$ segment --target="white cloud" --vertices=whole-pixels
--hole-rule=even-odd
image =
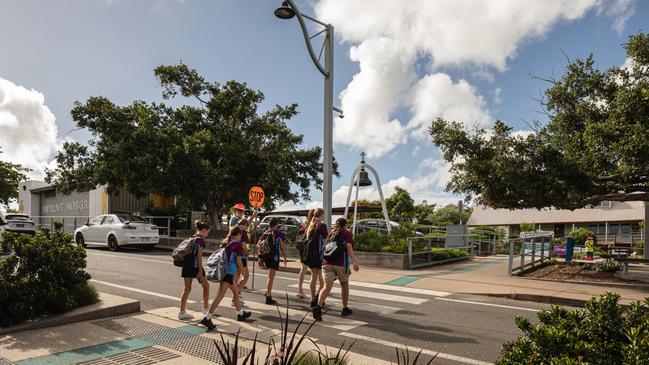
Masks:
[[[493,103],[497,105],[498,105],[502,104],[503,100],[502,89],[499,87],[494,90],[494,94]]]
[[[526,138],[531,135],[535,133],[534,131],[526,130],[518,130],[513,132],[512,131],[512,136],[523,138]]]
[[[57,137],[57,127],[55,123],[55,117],[50,110],[44,103],[45,99],[43,94],[33,89],[29,90],[0,77],[0,146],[3,153],[0,156],[3,160],[18,163],[33,170],[30,176],[35,179],[42,179],[44,175],[44,168],[50,164],[55,153],[61,142]]]
[[[421,135],[422,127],[435,116],[457,115],[469,119],[461,121],[472,125],[478,117],[482,123],[492,120],[478,91],[465,80],[455,82],[447,75],[439,72],[441,67],[471,67],[474,73],[488,75],[490,70],[505,71],[507,61],[515,57],[520,46],[526,42],[541,38],[558,22],[576,20],[593,11],[615,18],[614,28],[620,29],[634,10],[634,0],[501,0],[497,1],[455,0],[411,0],[404,2],[389,0],[373,0],[369,6],[366,0],[319,0],[315,6],[317,16],[333,24],[338,38],[351,44],[350,58],[359,63],[360,70],[340,96],[346,116],[345,120],[337,120],[335,126],[336,142],[368,151],[369,157],[383,156],[407,141],[408,133]],[[396,119],[392,113],[410,107],[415,114],[410,121]],[[445,96],[448,90],[461,94],[461,98],[452,103],[445,97],[430,98],[430,95]],[[419,77],[413,66],[422,60],[429,64]],[[410,98],[417,100],[414,109]]]
[[[410,102],[412,117],[408,124],[408,128],[413,131],[413,136],[418,139],[426,139],[428,135],[428,128],[433,119],[440,117],[465,123],[467,126],[484,125],[491,122],[492,118],[489,114],[484,99],[477,94],[477,90],[465,80],[454,83],[448,75],[443,73],[434,73],[426,76],[415,85],[413,91],[414,96]]]

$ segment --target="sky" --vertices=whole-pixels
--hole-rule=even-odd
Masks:
[[[334,179],[334,206],[344,205],[351,173],[360,161],[360,152],[367,152],[367,161],[378,170],[385,195],[389,196],[397,185],[410,191],[417,204],[424,200],[441,205],[464,198],[443,191],[450,176],[447,166],[426,131],[431,121],[438,117],[488,128],[498,118],[522,133],[529,131],[528,122],[546,122],[536,99],[549,85],[529,75],[560,77],[569,59],[582,58],[593,52],[600,68],[624,65],[626,58],[622,45],[630,35],[649,30],[649,2],[629,0],[435,0],[294,0],[301,10],[335,26],[334,104],[344,109],[345,119],[335,119],[334,150],[342,177]],[[300,114],[287,123],[297,133],[304,135],[304,147],[323,145],[323,80],[308,55],[297,20],[281,20],[272,15],[280,0],[0,0],[0,128],[0,158],[32,168],[31,179],[42,179],[45,167],[54,167],[53,156],[67,139],[86,143],[91,136],[85,130],[77,130],[69,112],[74,103],[100,94],[124,106],[135,100],[161,101],[161,90],[152,72],[157,65],[184,63],[196,69],[210,81],[239,80],[266,95],[261,110],[296,102]],[[283,203],[282,208],[321,206],[322,192],[314,189],[311,202]],[[359,198],[378,199],[377,182],[361,190]],[[312,40],[319,51],[322,37]]]

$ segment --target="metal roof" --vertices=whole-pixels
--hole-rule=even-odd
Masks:
[[[587,208],[572,210],[548,208],[540,210],[536,209],[517,209],[513,210],[503,209],[497,209],[481,206],[476,207],[467,223],[470,226],[497,226],[518,225],[524,223],[547,224],[560,224],[600,222],[619,222],[640,221],[644,220],[644,202],[640,201],[629,201],[627,202],[611,202],[611,206],[599,206],[591,208]]]

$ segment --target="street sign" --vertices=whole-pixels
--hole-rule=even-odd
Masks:
[[[263,188],[262,188],[258,186],[254,186],[250,188],[249,193],[249,202],[252,207],[257,208],[261,208],[263,205],[265,198],[265,194]]]

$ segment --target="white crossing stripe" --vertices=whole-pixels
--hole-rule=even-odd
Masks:
[[[419,305],[427,302],[429,299],[423,299],[383,293],[373,292],[351,289],[350,292],[350,296],[364,297],[382,300],[402,303],[409,304],[414,304]],[[335,287],[330,292],[339,294],[342,289]],[[297,287],[297,284],[293,284],[288,287]]]
[[[403,350],[408,350],[417,353],[421,350],[421,353],[431,356],[436,356],[439,358],[450,360],[466,364],[477,365],[491,365],[492,363],[450,354],[414,347],[398,344],[393,342],[367,336],[347,332],[343,332],[338,334],[339,335],[351,338],[362,340],[387,346],[393,349],[397,347]]]
[[[367,311],[384,315],[392,314],[402,310],[402,308],[380,305],[369,303],[363,303],[351,300],[349,300],[350,307],[353,309],[362,308]],[[298,302],[309,303],[311,299],[299,299],[295,298],[295,293],[291,293],[284,291],[273,289],[273,295],[280,299],[285,298],[287,293],[291,302]],[[343,308],[341,303],[338,298],[333,298],[336,300],[327,300],[326,303],[328,307],[333,307],[339,309]],[[265,290],[260,290],[256,293],[265,294]],[[281,296],[277,296],[276,294],[281,294]]]
[[[527,308],[511,306],[496,304],[480,302],[461,300],[457,299],[443,298],[435,298],[438,300],[468,304],[477,305],[496,307],[503,308],[520,310],[527,311],[535,312],[539,312],[541,310],[531,308]]]
[[[152,262],[162,264],[166,264],[173,265],[173,263],[170,259],[166,261],[158,260],[146,259],[135,257],[130,257],[133,256],[141,256],[146,257],[148,256],[140,255],[136,255],[132,254],[126,255],[114,255],[108,254],[96,253],[92,251],[85,251],[89,253],[91,252],[93,253],[87,256],[89,257],[96,256],[100,256],[117,258],[122,259],[122,258],[127,259],[148,262]]]
[[[348,318],[343,318],[336,314],[330,315],[325,314],[323,321],[316,323],[318,325],[335,329],[341,331],[350,331],[356,328],[367,324],[367,322],[359,321]],[[244,306],[245,307],[257,310],[263,310],[268,315],[279,316],[277,307],[255,302],[248,300]],[[298,321],[302,319],[307,312],[306,311],[288,308],[289,318]],[[311,314],[307,314],[304,324],[305,326],[309,326],[313,319]],[[286,316],[286,307],[279,303],[279,312],[282,316]]]
[[[454,293],[447,292],[424,289],[414,288],[402,286],[396,286],[392,285],[382,284],[363,282],[349,281],[352,287],[356,286],[392,291],[402,292],[407,293],[438,297],[444,297],[452,295]]]
[[[179,297],[162,294],[135,288],[124,286],[108,282],[92,279],[89,281],[102,285],[109,286],[124,290],[136,292],[148,295],[176,301],[179,301]],[[190,300],[186,302],[191,304],[196,303],[196,301]]]

